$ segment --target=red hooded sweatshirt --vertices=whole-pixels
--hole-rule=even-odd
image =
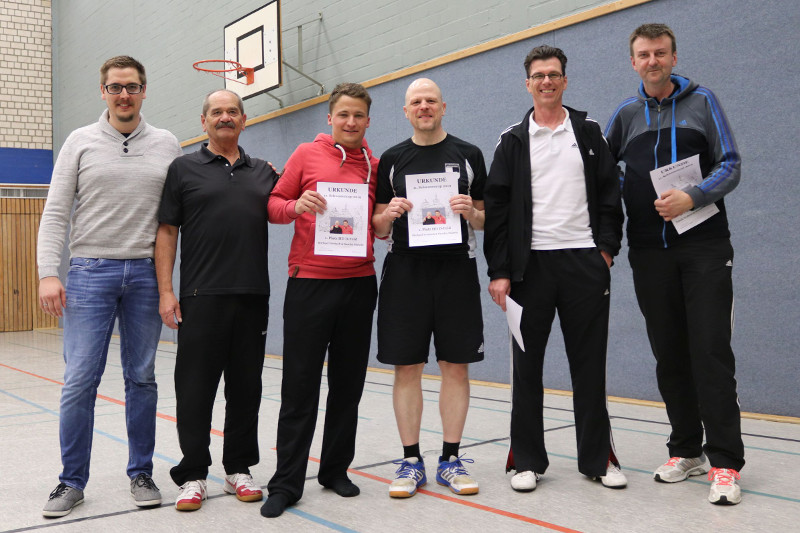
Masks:
[[[330,134],[318,134],[314,142],[301,144],[290,157],[281,176],[270,195],[268,203],[269,222],[283,224],[295,222],[295,229],[288,260],[290,277],[325,279],[337,279],[375,275],[373,250],[374,232],[370,222],[368,233],[367,257],[319,256],[314,253],[315,215],[311,212],[298,216],[295,211],[296,200],[308,189],[316,191],[316,182],[357,183],[369,183],[368,220],[374,208],[378,159],[373,157],[365,139],[360,150],[352,150],[335,143]]]

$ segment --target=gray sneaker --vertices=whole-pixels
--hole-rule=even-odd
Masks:
[[[145,473],[141,473],[131,480],[131,494],[135,501],[135,504],[140,507],[147,507],[160,505],[162,501],[161,494],[158,488],[150,476]]]
[[[82,490],[78,490],[63,483],[59,483],[59,485],[52,491],[46,504],[43,510],[43,516],[48,517],[60,517],[69,514],[74,507],[84,502],[84,495]]]
[[[703,453],[699,457],[693,458],[671,457],[669,461],[657,468],[654,474],[654,479],[661,482],[672,483],[679,482],[684,480],[691,476],[695,476],[704,474],[708,472],[710,467]]]

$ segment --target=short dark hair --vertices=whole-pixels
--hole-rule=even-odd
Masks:
[[[233,91],[226,89],[220,89],[209,92],[204,99],[202,109],[202,115],[206,117],[210,104],[209,100],[212,95],[219,92],[226,92],[232,94],[236,97],[237,101],[237,105],[241,114],[244,115],[243,102],[241,96],[237,93]]]
[[[350,97],[364,100],[367,106],[368,115],[371,106],[372,100],[367,90],[361,84],[355,83],[340,83],[334,87],[329,99],[329,113],[332,113],[334,106],[342,96],[348,96]]]
[[[537,60],[544,60],[552,58],[558,58],[561,64],[562,74],[566,76],[566,70],[567,58],[563,51],[559,48],[546,45],[542,45],[532,49],[525,58],[524,65],[526,77],[530,75],[529,68],[531,63]]]
[[[100,68],[100,80],[102,85],[105,85],[109,69],[114,68],[124,69],[125,68],[135,68],[138,72],[141,85],[147,85],[146,79],[145,68],[140,62],[129,56],[116,56],[107,60]]]
[[[631,58],[633,55],[633,44],[636,39],[640,37],[651,40],[653,40],[665,35],[670,37],[672,45],[672,52],[676,53],[676,40],[675,35],[671,28],[665,24],[657,23],[648,23],[640,26],[634,30],[629,39],[629,43]]]

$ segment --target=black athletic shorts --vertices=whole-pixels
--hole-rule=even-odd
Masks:
[[[463,364],[484,360],[483,322],[476,260],[465,256],[416,256],[388,253],[384,262],[379,294],[378,313],[378,360],[384,364],[407,365],[428,362],[431,334],[433,334],[437,360]]]

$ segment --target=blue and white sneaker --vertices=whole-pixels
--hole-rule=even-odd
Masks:
[[[478,483],[473,479],[472,480],[462,462],[473,463],[474,461],[470,459],[462,459],[463,455],[460,457],[451,456],[448,461],[440,461],[437,470],[437,475],[436,479],[438,484],[448,487],[454,493],[460,495],[466,495],[477,494],[479,491]]]
[[[418,488],[424,486],[427,482],[425,471],[424,462],[415,457],[394,461],[394,463],[400,465],[396,472],[398,476],[390,485],[390,497],[397,498],[408,498],[416,494]]]

